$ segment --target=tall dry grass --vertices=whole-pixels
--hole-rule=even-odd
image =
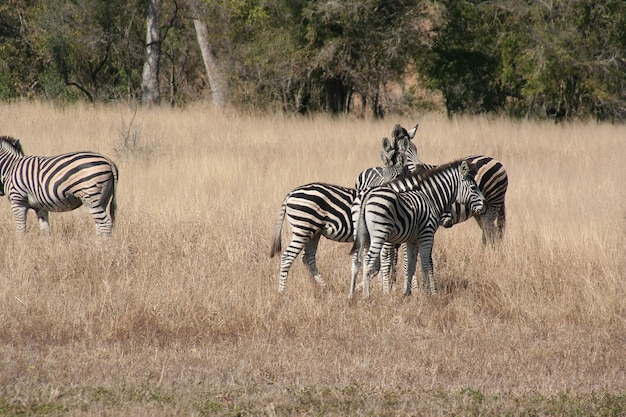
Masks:
[[[94,224],[85,209],[51,215],[52,238],[40,236],[34,214],[29,214],[27,235],[18,238],[7,200],[0,200],[0,230],[4,245],[0,261],[0,410],[11,413],[92,415],[331,414],[469,414],[597,412],[618,416],[626,407],[626,191],[624,165],[626,142],[624,126],[584,123],[560,125],[481,118],[449,120],[432,114],[374,120],[241,115],[199,105],[184,109],[140,110],[131,125],[132,111],[122,106],[60,108],[35,102],[0,105],[1,134],[19,137],[27,154],[51,155],[72,150],[95,150],[114,158],[120,169],[117,222],[111,243],[96,240]],[[416,140],[422,161],[439,164],[469,154],[487,154],[502,161],[509,175],[506,236],[500,249],[483,249],[477,224],[473,221],[437,232],[434,256],[436,277],[442,289],[437,297],[385,295],[375,286],[371,300],[348,300],[349,245],[322,241],[317,262],[329,285],[324,292],[316,286],[299,260],[291,268],[286,295],[277,294],[279,260],[267,257],[280,203],[289,189],[308,182],[321,181],[351,186],[360,170],[377,164],[381,136],[389,135],[396,121],[410,127],[420,121]],[[131,126],[140,142],[123,141]],[[287,244],[288,226],[284,225],[283,246]]]

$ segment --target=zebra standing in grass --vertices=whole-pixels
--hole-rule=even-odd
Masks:
[[[285,292],[288,272],[295,258],[303,251],[303,261],[315,281],[322,286],[326,284],[317,268],[316,261],[316,252],[321,236],[337,242],[351,242],[353,238],[353,226],[351,209],[360,189],[376,186],[406,173],[405,162],[407,152],[415,152],[416,150],[409,151],[410,139],[406,137],[398,138],[394,136],[394,143],[390,142],[387,138],[383,138],[384,152],[381,152],[381,159],[386,166],[373,168],[363,171],[359,177],[356,188],[350,188],[324,183],[313,183],[297,187],[287,194],[281,206],[270,253],[271,258],[282,251],[281,234],[285,216],[292,230],[291,241],[281,257],[279,277],[279,292]]]
[[[487,205],[485,213],[481,214],[473,213],[467,206],[457,203],[453,204],[450,211],[441,218],[443,227],[449,227],[474,217],[482,230],[482,240],[485,245],[500,242],[503,236],[506,223],[505,198],[508,186],[508,177],[505,169],[501,162],[491,157],[482,155],[474,155],[461,158],[477,168],[476,181],[485,198]],[[417,159],[417,151],[415,145],[410,143],[415,150],[411,155],[416,156],[407,162],[410,171],[413,172],[425,169],[432,169],[438,165],[424,164]],[[401,125],[396,125],[393,131],[407,132]],[[417,125],[411,137],[413,139]]]
[[[472,212],[467,206],[457,203],[453,204],[450,213],[451,217],[448,222],[444,222],[444,227],[449,227],[462,222],[471,218],[475,218],[482,231],[482,240],[484,245],[497,243],[502,240],[506,224],[505,198],[508,187],[508,177],[505,169],[502,163],[490,157],[481,155],[475,155],[462,158],[469,163],[475,165],[477,169],[476,180],[479,188],[485,197],[486,203],[486,208],[485,212],[480,214]]]
[[[476,168],[462,159],[428,170],[394,180],[382,186],[373,188],[364,193],[355,233],[355,241],[351,251],[353,258],[351,282],[349,294],[352,298],[356,284],[356,276],[360,268],[363,251],[368,247],[364,263],[363,283],[364,297],[369,297],[370,278],[380,270],[380,252],[386,242],[396,244],[406,243],[407,253],[407,262],[405,295],[411,295],[411,280],[414,273],[418,249],[420,254],[425,291],[437,292],[433,271],[432,250],[435,233],[440,223],[442,215],[449,210],[452,203],[456,201],[470,207],[473,212],[480,213],[484,210],[484,198],[475,181]]]
[[[317,269],[315,256],[321,235],[336,242],[349,242],[353,240],[353,231],[350,210],[357,192],[355,189],[324,183],[312,183],[297,187],[287,194],[281,206],[270,253],[270,258],[281,252],[281,234],[283,222],[286,216],[292,231],[291,241],[281,257],[279,277],[279,292],[284,292],[286,288],[288,272],[294,260],[303,251],[303,261],[312,276],[318,284],[325,287],[325,282]]]
[[[49,211],[59,212],[70,211],[85,205],[96,222],[96,229],[99,234],[110,236],[114,221],[115,211],[115,189],[118,179],[118,170],[115,164],[107,157],[91,152],[75,152],[51,157],[35,156],[25,156],[19,140],[3,135],[0,139],[0,194],[8,197],[19,234],[25,232],[27,209],[33,209],[38,217],[40,228],[47,235],[50,231],[48,216]]]
[[[502,163],[489,156],[476,155],[462,158],[477,168],[476,181],[485,198],[486,206],[484,213],[475,213],[466,205],[455,202],[450,208],[449,212],[442,214],[441,225],[448,228],[471,218],[475,218],[482,231],[482,237],[483,245],[494,244],[502,241],[506,223],[505,198],[508,185],[508,176]],[[386,244],[381,253],[381,277],[384,292],[389,292],[390,283],[395,282],[396,268],[398,256],[397,245]],[[408,166],[411,172],[415,172],[428,169],[436,168],[437,165],[422,164],[415,157]],[[396,126],[394,130],[407,132],[404,128]],[[405,256],[405,268],[407,260]]]

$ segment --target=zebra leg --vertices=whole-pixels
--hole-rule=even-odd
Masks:
[[[381,247],[374,246],[370,243],[370,248],[367,253],[364,263],[365,263],[363,275],[363,294],[364,298],[369,298],[370,294],[370,287],[371,277],[376,275],[380,269],[380,265]]]
[[[395,245],[387,242],[383,246],[380,256],[381,267],[382,285],[382,289],[384,294],[389,294],[391,286],[391,281],[395,282],[395,277],[396,271],[395,264],[397,261],[397,250]]]
[[[41,209],[35,209],[36,214],[39,222],[40,228],[40,229],[44,235],[49,235],[50,233],[50,228],[49,224],[48,211]]]
[[[412,292],[412,278],[415,272],[416,266],[416,261],[417,247],[415,244],[411,244],[407,243],[405,246],[406,250],[405,257],[406,268],[405,269],[405,283],[404,296],[410,296]]]
[[[405,273],[405,277],[406,277],[406,273],[408,269],[409,261],[410,263],[409,257],[407,253],[406,245],[402,245],[401,247],[404,251],[404,254],[403,265]],[[412,275],[411,274],[410,282],[408,282],[409,287],[410,285],[411,291],[414,291],[418,289],[419,284],[415,281],[413,280],[415,273],[415,269]],[[418,250],[417,246],[415,252],[412,256],[413,257],[412,261],[416,264],[416,259]],[[407,285],[406,278],[405,280],[405,285]]]
[[[423,285],[426,293],[436,294],[437,290],[437,286],[434,275],[433,270],[432,250],[433,244],[433,237],[432,234],[429,238],[424,240],[419,246],[419,253],[421,261],[421,265],[423,274]]]
[[[278,292],[284,292],[287,287],[287,274],[289,273],[289,269],[304,247],[312,240],[316,239],[315,235],[311,236],[310,234],[292,234],[291,241],[280,258],[280,274],[278,282]],[[319,241],[319,234],[317,238]]]
[[[358,272],[361,267],[362,253],[363,249],[359,248],[356,252],[352,254],[351,280],[350,285],[349,294],[349,298],[352,298],[356,289],[356,280]]]
[[[319,241],[321,235],[318,234],[305,245],[302,259],[304,264],[307,266],[309,271],[314,279],[320,286],[325,287],[326,284],[318,270],[316,264],[316,257],[315,257]]]
[[[500,242],[503,238],[506,225],[505,203],[503,202],[497,210],[496,223],[496,238],[500,240]]]
[[[390,289],[391,289],[395,286],[397,275],[397,268],[400,250],[404,250],[405,253],[406,251],[407,250],[400,245],[396,245],[394,249],[393,257],[391,261],[392,263],[391,273],[390,278]]]
[[[20,234],[24,234],[26,230],[26,220],[28,207],[24,204],[20,204],[19,202],[12,202],[12,211],[16,225],[17,231]]]
[[[110,237],[112,230],[114,218],[115,204],[113,188],[114,186],[112,179],[103,184],[93,185],[72,194],[64,196],[67,200],[75,202],[77,208],[81,204],[85,206],[94,220],[95,221],[96,231],[98,235]]]
[[[112,218],[108,214],[106,208],[108,204],[108,199],[103,206],[102,204],[102,200],[99,195],[94,195],[86,197],[81,196],[79,197],[82,203],[88,210],[95,222],[96,228],[96,232],[100,235],[110,237],[112,232],[113,222]]]

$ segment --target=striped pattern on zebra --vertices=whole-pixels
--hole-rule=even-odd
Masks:
[[[446,213],[442,219],[442,225],[447,228],[474,217],[481,228],[483,245],[492,244],[502,240],[506,224],[505,198],[508,186],[508,177],[505,169],[501,162],[491,157],[482,155],[473,155],[462,158],[477,167],[476,181],[485,198],[487,205],[486,213],[480,214],[473,213],[467,206],[456,203],[452,205],[450,213]],[[417,158],[416,146],[412,142],[415,158],[406,161],[411,172],[438,167],[434,165],[421,163]],[[396,125],[393,132],[408,132],[400,125]],[[412,140],[415,135],[416,127],[410,131],[413,132]]]
[[[502,241],[506,224],[505,198],[508,185],[508,176],[502,163],[489,156],[479,155],[475,155],[462,158],[478,168],[476,181],[486,200],[486,211],[481,214],[473,213],[469,207],[455,202],[450,208],[450,212],[442,214],[441,225],[447,228],[474,217],[481,229],[483,245],[492,245]],[[383,291],[388,294],[391,283],[395,282],[396,268],[398,253],[396,245],[386,244],[381,253],[381,274]],[[416,158],[408,164],[409,171],[413,172],[437,167],[437,165],[422,164]],[[394,130],[407,131],[397,124]]]
[[[321,286],[325,286],[325,282],[317,269],[316,260],[317,247],[321,236],[337,242],[349,242],[353,240],[353,226],[351,209],[360,190],[381,184],[406,173],[404,163],[407,158],[405,154],[410,146],[409,134],[405,131],[405,136],[394,135],[394,143],[389,142],[388,138],[383,138],[384,152],[380,154],[385,167],[370,168],[359,175],[355,189],[324,183],[312,183],[297,187],[287,194],[281,206],[270,253],[270,258],[282,251],[281,237],[284,218],[289,223],[292,231],[291,241],[281,257],[279,277],[279,292],[285,292],[288,272],[296,257],[303,251],[303,261],[315,281]],[[374,171],[375,175],[365,174]]]
[[[368,248],[364,263],[363,283],[364,297],[369,297],[370,279],[380,268],[380,253],[385,242],[396,244],[406,243],[408,264],[406,275],[405,295],[411,295],[411,280],[415,271],[416,257],[419,247],[425,291],[437,292],[433,273],[432,250],[435,233],[439,225],[442,214],[450,209],[451,204],[456,201],[462,204],[470,206],[473,211],[479,213],[484,210],[485,200],[475,181],[476,168],[462,159],[428,170],[397,179],[379,187],[372,188],[364,194],[355,234],[355,241],[351,251],[353,258],[351,282],[349,294],[352,298],[356,284],[356,276],[360,268],[363,251]]]
[[[485,198],[486,206],[484,213],[475,213],[466,205],[456,202],[452,204],[449,212],[442,214],[441,225],[448,228],[474,217],[481,229],[483,245],[493,245],[502,241],[506,223],[505,198],[508,185],[508,177],[506,171],[500,162],[490,157],[481,155],[473,155],[462,159],[477,167],[476,181]],[[386,245],[381,254],[381,273],[383,292],[388,293],[395,280],[398,251],[394,245]],[[420,164],[412,166],[413,172],[437,167],[437,165]]]
[[[115,219],[115,189],[118,179],[118,169],[112,160],[94,152],[75,152],[51,157],[24,155],[20,142],[13,137],[4,136],[0,138],[0,182],[2,186],[0,195],[7,195],[19,234],[25,232],[27,211],[33,208],[38,218],[40,228],[46,235],[50,232],[48,212],[62,212],[74,210],[82,205],[86,206],[94,220],[98,234],[110,236]]]
[[[356,195],[355,189],[324,183],[312,183],[294,188],[284,199],[279,212],[279,218],[276,227],[270,254],[270,258],[281,252],[281,231],[285,216],[290,225],[292,232],[291,241],[281,257],[279,279],[279,292],[284,292],[286,288],[288,272],[293,262],[303,249],[303,261],[315,281],[322,286],[326,285],[316,266],[316,253],[319,242],[321,236],[337,242],[349,242],[353,240],[353,229],[350,209]]]
[[[505,199],[508,186],[508,177],[505,169],[502,163],[488,156],[478,155],[475,155],[462,158],[477,167],[476,181],[485,198],[487,207],[484,213],[478,214],[471,211],[467,206],[460,204],[453,204],[451,211],[451,222],[443,225],[449,227],[462,222],[472,217],[475,218],[482,231],[482,240],[484,245],[493,244],[502,240],[505,231],[506,221]]]

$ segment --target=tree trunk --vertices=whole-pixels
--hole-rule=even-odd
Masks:
[[[144,106],[160,105],[159,73],[161,49],[161,44],[159,23],[159,19],[161,0],[148,0],[148,7],[146,45],[146,58],[143,69],[142,88],[142,102]]]
[[[216,57],[212,50],[209,39],[206,23],[196,16],[193,21],[196,32],[198,44],[200,48],[207,76],[212,94],[213,103],[217,106],[222,107],[226,105],[228,97],[228,86]]]

